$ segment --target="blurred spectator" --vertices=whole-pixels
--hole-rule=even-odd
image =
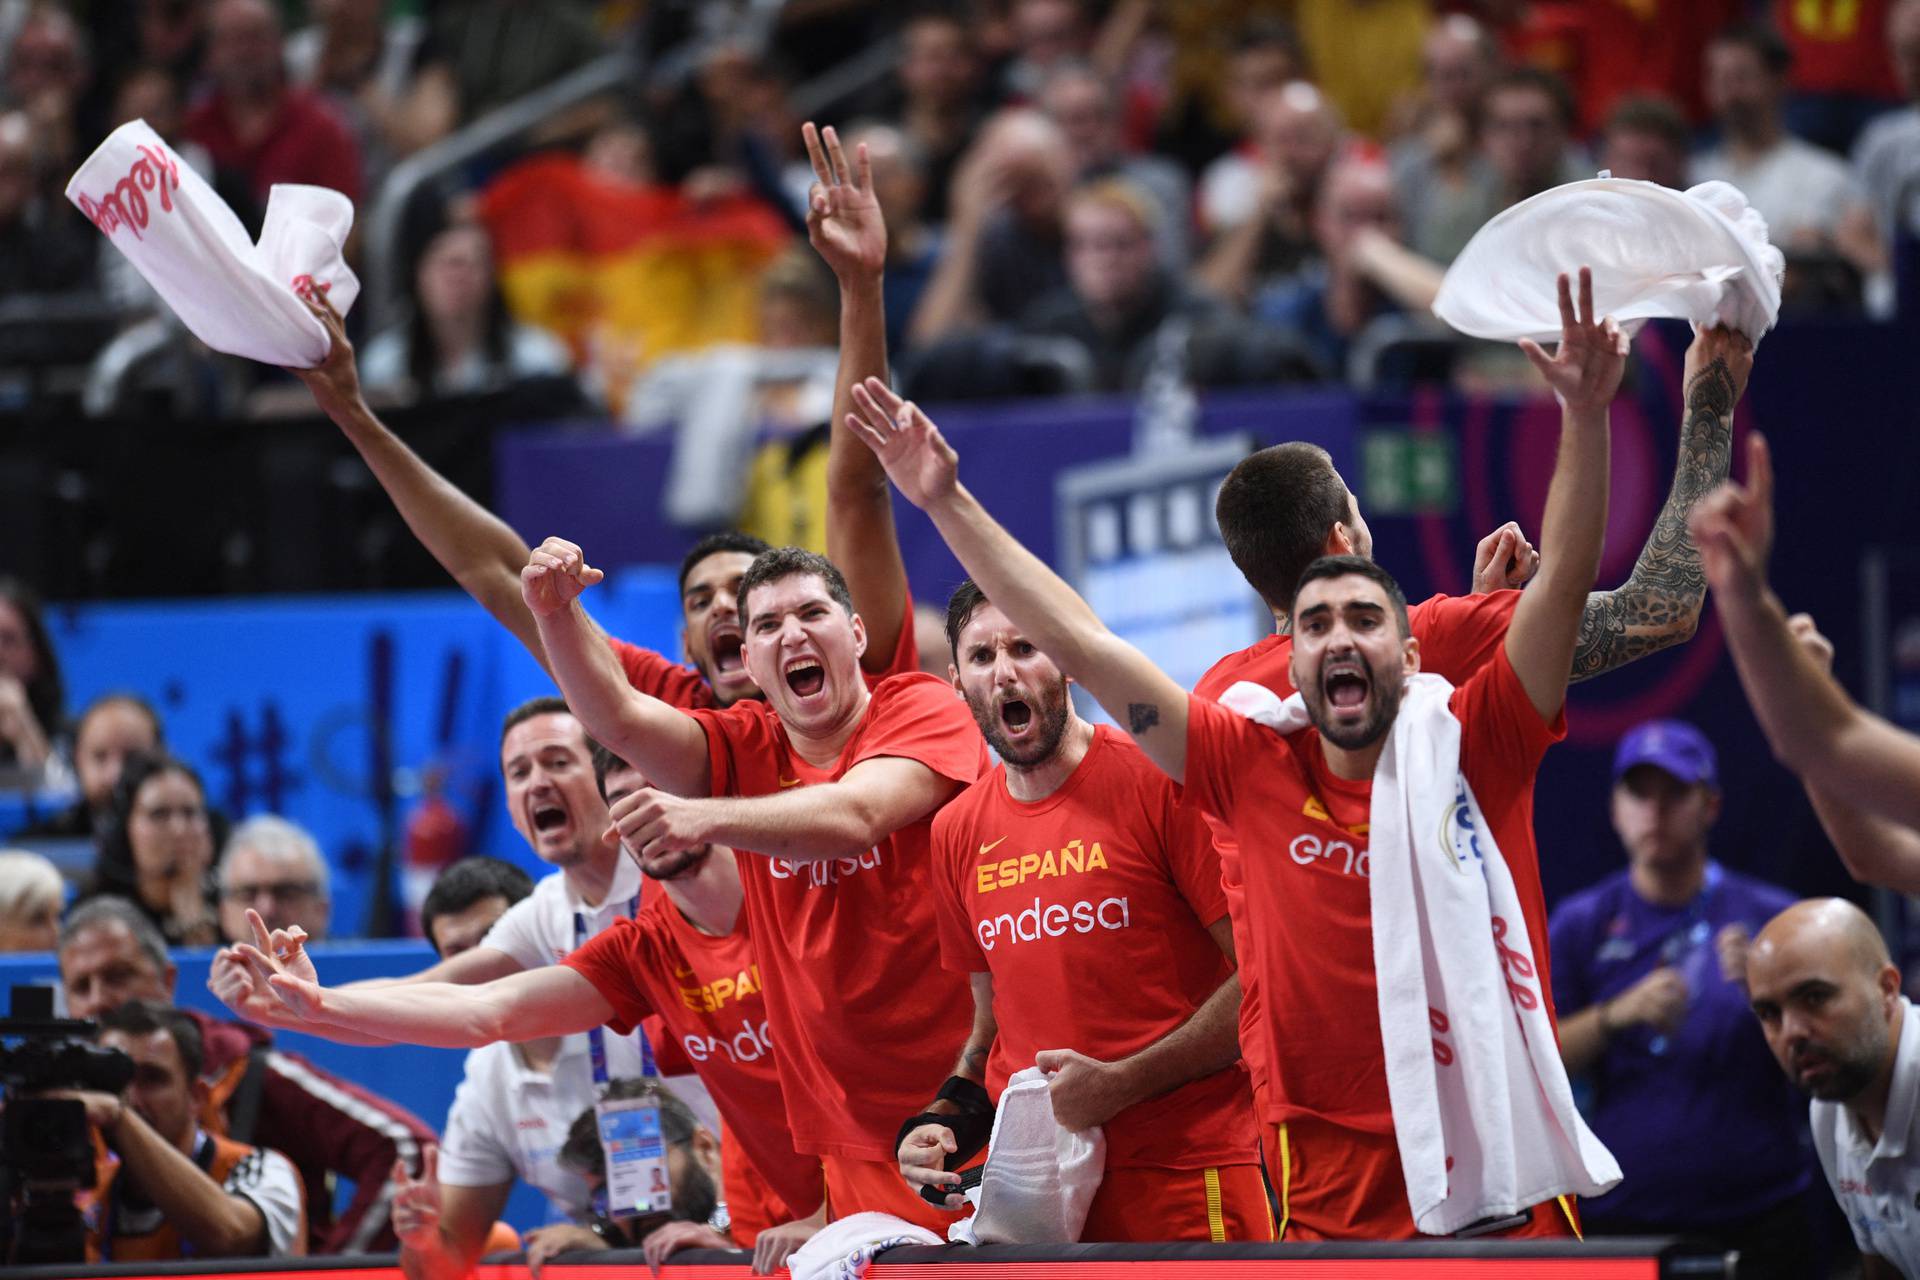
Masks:
[[[6,54],[5,87],[6,106],[23,114],[29,123],[35,175],[47,195],[57,195],[67,176],[80,163],[98,131],[98,119],[83,119],[82,108],[93,77],[91,51],[84,31],[64,8],[46,3],[30,9]]]
[[[1620,97],[1654,94],[1680,102],[1690,122],[1699,122],[1705,113],[1699,68],[1703,51],[1713,33],[1755,7],[1756,0],[1634,0],[1630,3],[1594,3],[1578,0],[1525,4],[1510,0],[1482,0],[1481,13],[1499,33],[1510,60],[1553,71],[1571,85],[1577,116],[1569,125],[1578,137],[1596,135]]]
[[[23,113],[0,114],[0,297],[88,290],[95,284],[96,237],[57,194],[48,194],[34,160],[34,127]]]
[[[204,788],[196,772],[179,759],[157,752],[128,757],[113,792],[111,822],[102,838],[94,871],[81,899],[109,896],[129,898],[140,908],[171,946],[215,945],[220,940],[212,890],[211,870],[216,843],[213,820],[207,809]]]
[[[1072,338],[1092,356],[1095,390],[1137,389],[1146,375],[1156,336],[1170,318],[1202,321],[1217,318],[1223,309],[1216,300],[1190,291],[1159,259],[1155,241],[1158,213],[1152,201],[1123,178],[1107,178],[1075,192],[1068,200],[1065,217],[1068,286],[1036,302],[1018,323],[1023,333]]]
[[[1257,106],[1271,91],[1309,75],[1295,31],[1273,3],[1269,15],[1248,17],[1244,0],[1191,0],[1178,6],[1164,6],[1160,13],[1174,44],[1170,95],[1154,146],[1190,171],[1198,171],[1246,138]]]
[[[184,134],[208,150],[224,188],[254,203],[251,219],[242,211],[242,219],[255,229],[274,183],[305,183],[333,188],[358,201],[362,183],[361,158],[354,137],[333,109],[310,90],[291,87],[286,73],[281,26],[276,9],[266,0],[217,0],[209,12],[206,71],[212,90],[188,112]]]
[[[163,746],[163,733],[157,713],[143,698],[127,693],[109,693],[89,704],[79,717],[74,732],[72,762],[81,795],[71,808],[28,830],[26,835],[99,839],[111,825],[113,794],[126,761],[134,755],[155,752]]]
[[[930,604],[916,603],[914,607],[913,624],[920,670],[945,680],[949,679],[952,665],[952,649],[946,637],[946,624],[944,611]]]
[[[39,854],[21,850],[0,850],[0,953],[52,951],[58,943],[59,919],[65,900],[65,883],[54,865]]]
[[[403,326],[385,331],[369,340],[360,360],[361,377],[369,389],[382,388],[423,400],[485,393],[522,379],[563,376],[571,370],[571,356],[564,344],[545,331],[513,321],[496,276],[488,232],[477,223],[453,223],[433,233],[422,248],[413,275],[414,291],[409,317]]]
[[[1766,221],[1770,238],[1788,257],[1788,279],[1783,293],[1789,305],[1814,287],[1808,267],[1819,259],[1842,258],[1864,277],[1883,270],[1885,263],[1861,194],[1845,164],[1833,154],[1786,133],[1783,107],[1792,55],[1776,31],[1750,24],[1729,27],[1714,38],[1706,53],[1705,72],[1707,99],[1721,130],[1720,145],[1696,158],[1692,173],[1695,182],[1719,179],[1736,186]]]
[[[1599,168],[1610,172],[1616,178],[1652,181],[1671,188],[1682,189],[1689,185],[1688,174],[1690,135],[1686,122],[1676,105],[1663,98],[1644,96],[1621,99],[1609,117],[1600,140]]]
[[[1053,71],[1089,56],[1095,29],[1085,0],[1012,0],[1007,11],[1012,58],[1000,71],[999,100],[1010,104],[1036,103]]]
[[[412,15],[387,16],[387,0],[315,0],[309,7],[313,22],[288,36],[283,49],[290,83],[320,93],[344,116],[358,141],[364,165],[364,186],[372,192],[390,167],[403,140],[398,112],[410,91],[413,73],[426,32],[424,20]]]
[[[478,945],[502,914],[533,891],[533,880],[522,868],[501,859],[479,855],[462,858],[449,865],[436,878],[421,907],[420,930],[441,959],[451,958]]]
[[[1392,179],[1383,165],[1352,160],[1333,166],[1322,185],[1312,224],[1319,256],[1295,275],[1262,291],[1253,304],[1255,318],[1293,334],[1335,378],[1346,371],[1348,343],[1375,317],[1400,309],[1369,277],[1357,248],[1369,231],[1395,242],[1402,236]]]
[[[54,757],[54,747],[65,726],[64,684],[38,598],[23,582],[0,575],[0,771],[39,773]],[[4,121],[0,121],[0,189],[4,188]]]
[[[1564,81],[1549,72],[1523,66],[1500,74],[1488,89],[1483,113],[1480,162],[1472,167],[1467,185],[1453,198],[1429,202],[1419,221],[1410,225],[1410,242],[1421,254],[1442,263],[1450,262],[1485,222],[1504,209],[1553,186],[1591,176],[1581,157],[1569,144],[1575,106]]]
[[[397,1160],[410,1170],[418,1170],[422,1146],[433,1140],[433,1131],[401,1107],[274,1045],[270,1032],[186,1009],[200,1030],[205,1048],[200,1120],[208,1129],[281,1151],[297,1166],[308,1197],[307,1253],[393,1252],[398,1246],[390,1226],[387,1180]],[[178,974],[160,935],[140,907],[122,898],[100,897],[75,907],[63,924],[58,946],[59,968],[69,1017],[91,1018],[132,999],[173,1003]],[[352,1199],[337,1216],[334,1207],[337,1178],[352,1182]]]
[[[1253,128],[1254,153],[1236,152],[1217,161],[1202,178],[1199,202],[1202,222],[1214,240],[1195,271],[1200,284],[1218,296],[1242,305],[1264,285],[1297,272],[1314,253],[1311,224],[1321,180],[1341,147],[1344,130],[1328,99],[1310,84],[1297,81],[1268,93],[1256,107]]]
[[[888,236],[884,300],[889,351],[904,349],[909,321],[932,277],[940,255],[941,236],[920,219],[926,182],[924,159],[917,144],[901,130],[888,124],[871,123],[852,127],[843,134],[848,155],[856,155],[860,145],[867,147],[875,195],[880,205]]]
[[[313,837],[296,824],[275,815],[257,815],[235,826],[227,840],[217,868],[220,934],[229,942],[254,942],[255,936],[246,915],[249,907],[258,913],[269,930],[301,927],[310,941],[322,941],[328,936],[331,904],[329,869]]]
[[[1713,747],[1697,728],[1678,721],[1650,721],[1629,731],[1615,751],[1611,820],[1627,856],[1627,869],[1563,901],[1551,916],[1553,995],[1562,1015],[1561,1050],[1570,1073],[1591,1075],[1595,1099],[1586,1112],[1596,1134],[1617,1157],[1625,1178],[1615,1192],[1583,1201],[1583,1223],[1597,1234],[1701,1236],[1742,1255],[1741,1273],[1788,1280],[1816,1274],[1809,1244],[1810,1163],[1803,1148],[1804,1122],[1797,1100],[1774,1066],[1747,1004],[1745,956],[1750,939],[1794,898],[1784,890],[1725,869],[1708,855],[1708,834],[1722,807]]]
[[[1423,45],[1430,20],[1431,0],[1370,0],[1358,5],[1349,0],[1295,0],[1293,15],[1314,79],[1341,117],[1357,133],[1376,138],[1385,130],[1393,106],[1421,81]]]
[[[1854,173],[1867,201],[1883,246],[1890,249],[1898,233],[1920,237],[1920,0],[1899,0],[1888,16],[1887,43],[1908,104],[1875,120],[1863,133],[1853,152]]]
[[[1460,207],[1473,184],[1485,182],[1486,162],[1479,147],[1486,93],[1499,69],[1499,53],[1484,27],[1466,15],[1452,14],[1434,26],[1426,38],[1423,56],[1425,79],[1421,93],[1403,104],[1408,115],[1400,138],[1388,150],[1388,160],[1408,225],[1437,229],[1443,226],[1449,208]]]
[[[1886,37],[1891,16],[1899,0],[1850,0],[1842,4],[1808,4],[1801,0],[1772,0],[1773,21],[1792,53],[1786,119],[1790,133],[1829,150],[1844,154],[1853,146],[1863,127],[1902,95]]]
[[[897,123],[923,159],[925,186],[919,210],[922,221],[938,224],[947,220],[951,205],[950,188],[954,172],[980,121],[980,68],[972,34],[958,15],[938,10],[923,10],[908,18],[901,31],[901,53],[897,73],[902,96]],[[889,227],[897,226],[893,209],[886,210]]]
[[[1172,271],[1184,270],[1188,258],[1192,199],[1190,182],[1177,165],[1160,157],[1128,154],[1123,150],[1121,101],[1113,84],[1088,63],[1075,61],[1057,66],[1042,84],[1037,104],[1062,133],[1071,154],[1077,184],[1110,177],[1121,177],[1151,199],[1156,206],[1157,238],[1162,264]]]
[[[437,6],[421,54],[421,65],[396,126],[396,140],[404,152],[428,145],[487,112],[543,87],[608,50],[577,0],[547,0],[543,4],[521,0],[467,0],[462,4]]]
[[[914,344],[930,343],[988,322],[1011,322],[1035,301],[1066,282],[1061,219],[1064,198],[1072,183],[1073,159],[1059,128],[1035,111],[1017,110],[1001,114],[983,130],[956,173],[953,204],[939,262],[908,333]]]

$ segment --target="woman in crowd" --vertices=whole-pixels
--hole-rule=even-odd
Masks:
[[[65,886],[57,869],[42,855],[20,850],[2,850],[0,854],[0,953],[55,950],[60,914],[65,897]]]
[[[37,597],[26,586],[15,579],[0,577],[0,771],[34,775],[36,784],[50,763],[60,768],[54,749],[64,726],[64,692],[60,669]]]
[[[225,822],[207,808],[202,781],[190,766],[174,757],[158,752],[133,756],[126,761],[114,791],[111,817],[85,898],[106,894],[128,897],[149,916],[171,946],[211,945],[220,942],[211,873],[215,852],[224,836]]]

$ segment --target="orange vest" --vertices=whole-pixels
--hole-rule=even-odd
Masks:
[[[177,1260],[191,1255],[191,1248],[174,1226],[155,1210],[156,1227],[142,1234],[129,1234],[119,1229],[117,1179],[125,1165],[117,1159],[106,1169],[99,1182],[89,1231],[88,1261],[117,1263]],[[233,1170],[257,1149],[215,1134],[201,1132],[192,1159],[215,1183],[224,1187]],[[306,1231],[304,1213],[295,1239],[304,1243]]]

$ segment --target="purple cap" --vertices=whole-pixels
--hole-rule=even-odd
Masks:
[[[1613,768],[1613,780],[1617,783],[1630,769],[1643,765],[1650,765],[1661,769],[1685,784],[1701,784],[1717,789],[1717,761],[1713,746],[1695,726],[1678,720],[1654,720],[1636,726],[1625,735],[1617,747]]]

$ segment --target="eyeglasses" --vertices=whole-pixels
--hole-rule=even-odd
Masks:
[[[223,900],[231,902],[251,902],[263,895],[270,896],[275,902],[284,904],[298,901],[315,895],[318,891],[317,881],[306,880],[253,884],[238,884],[223,886],[219,892]]]

